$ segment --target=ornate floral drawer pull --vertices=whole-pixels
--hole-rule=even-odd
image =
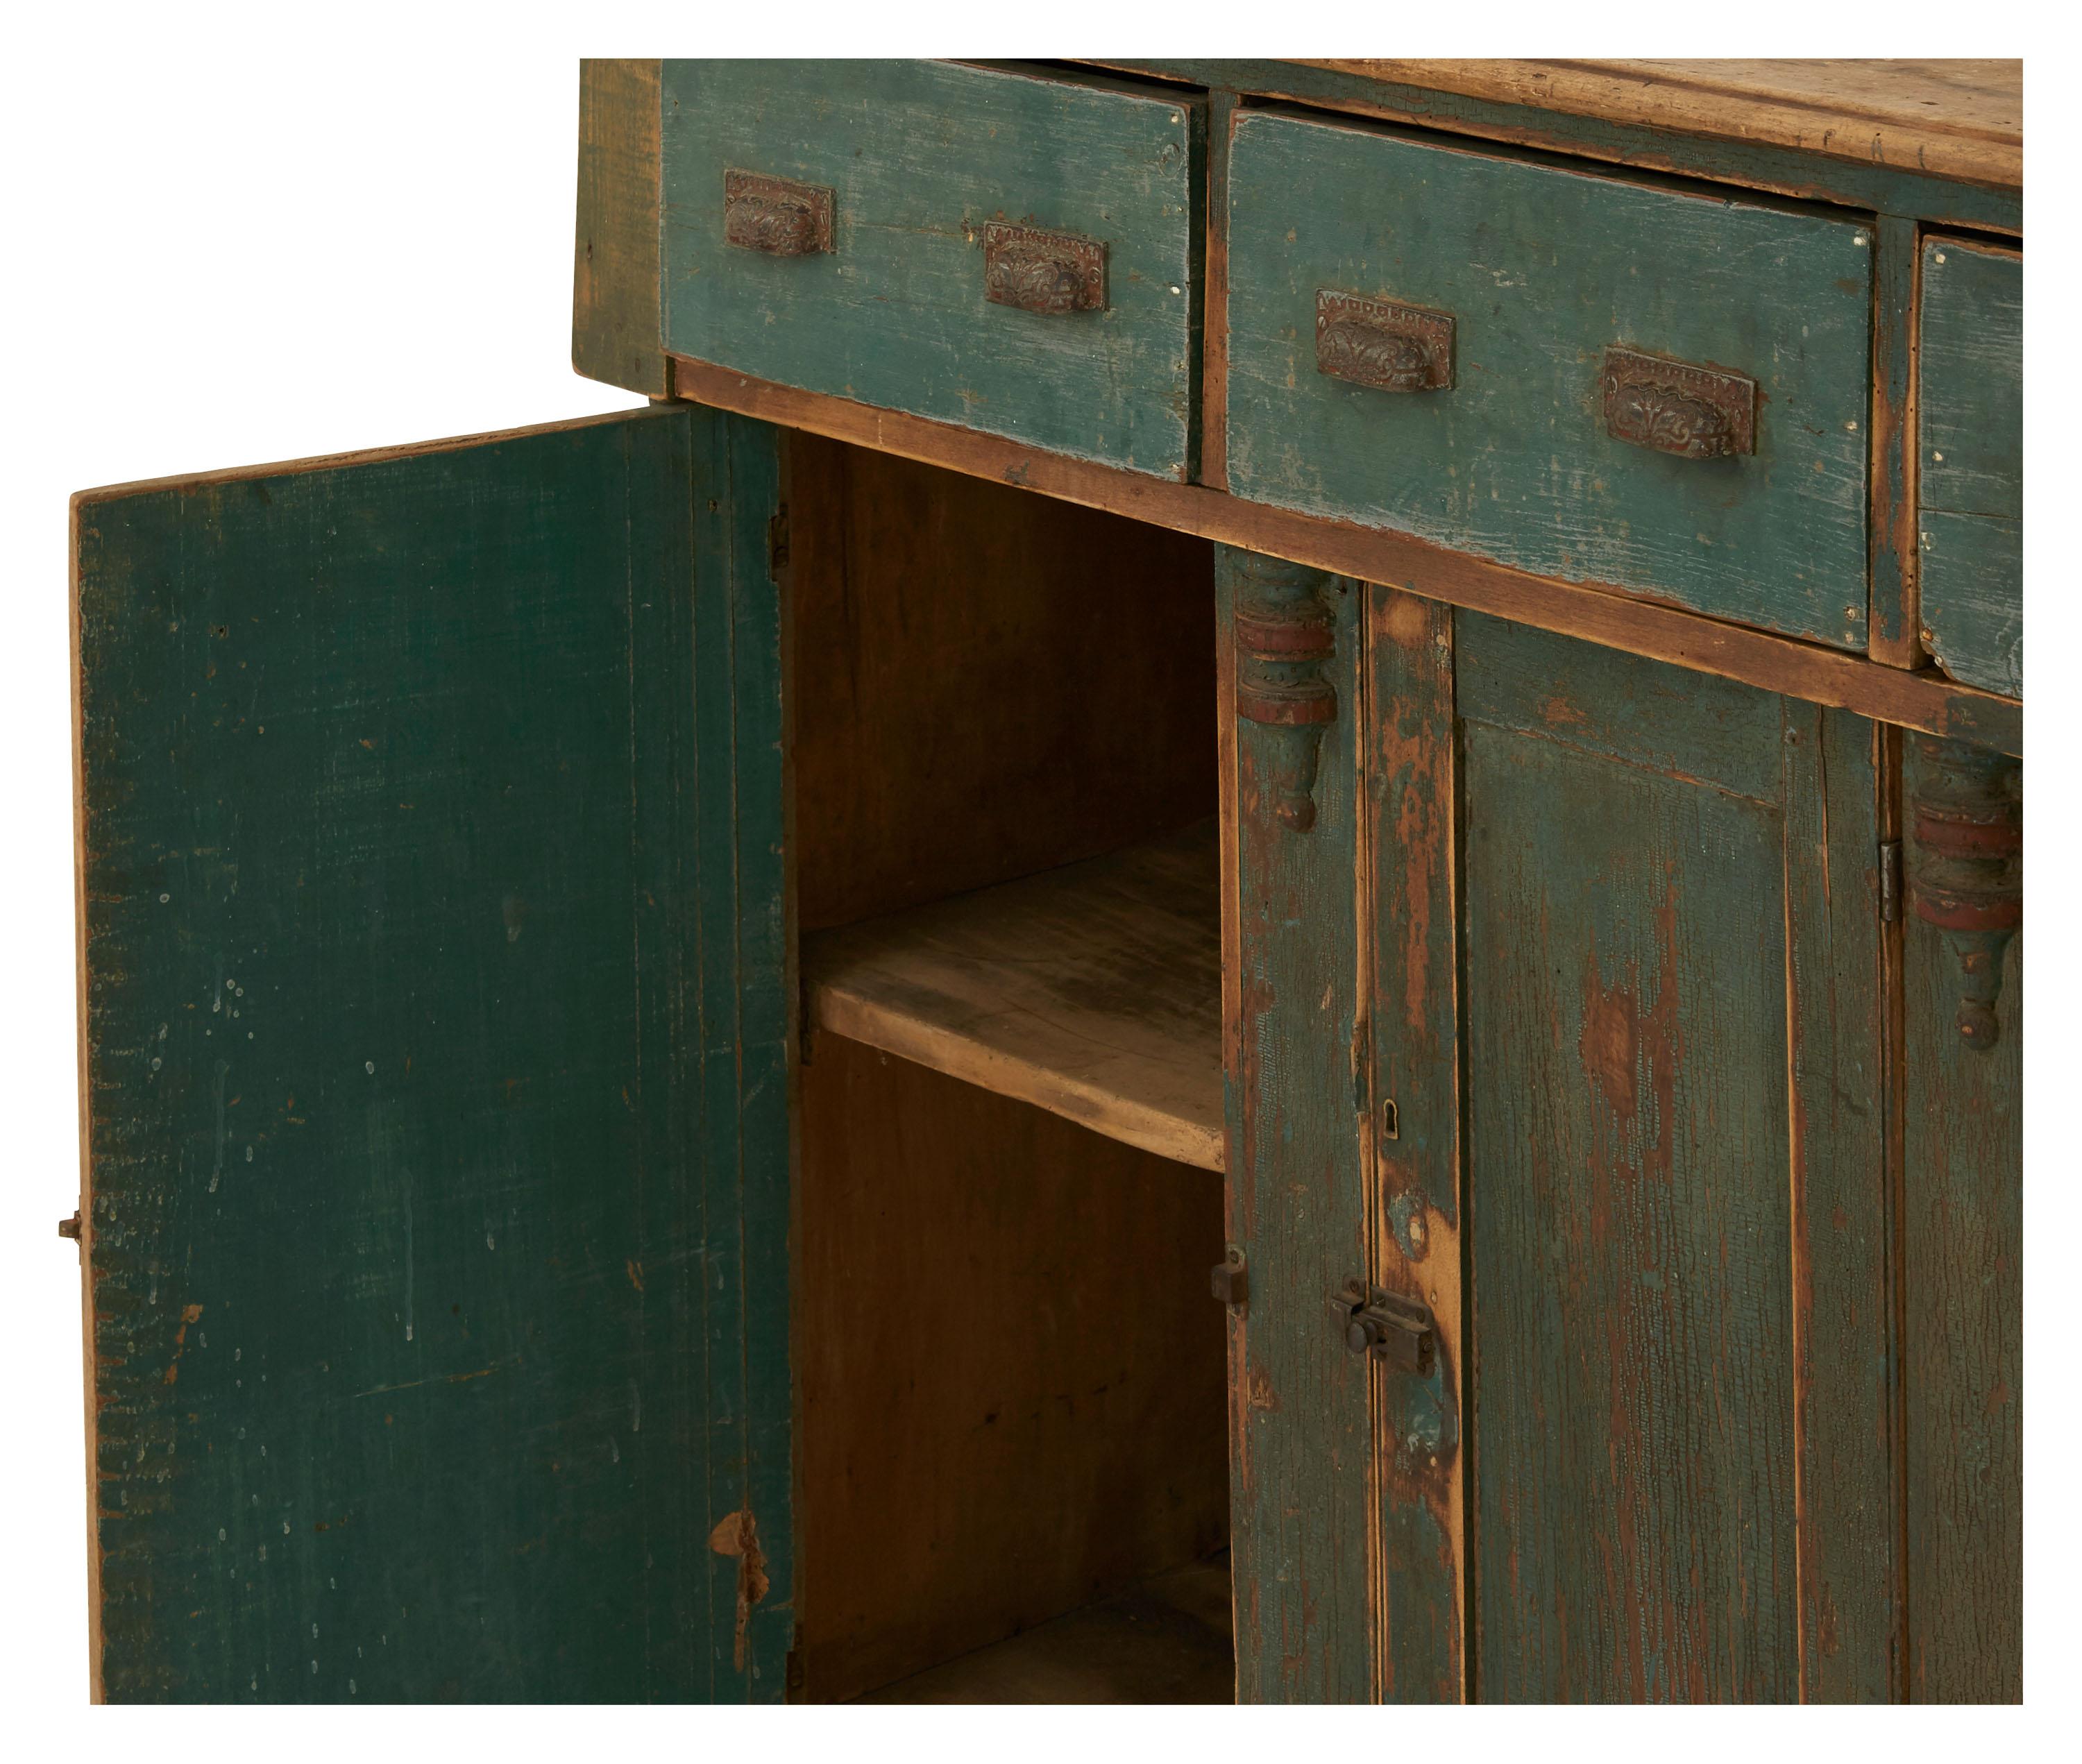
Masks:
[[[1603,375],[1604,419],[1608,432],[1616,440],[1684,458],[1712,458],[1755,453],[1757,382],[1738,372],[1703,367],[1616,346],[1605,353]]]
[[[1317,366],[1321,374],[1384,390],[1408,391],[1450,389],[1454,383],[1455,319],[1452,314],[1330,289],[1318,289],[1316,304]]]
[[[729,246],[776,256],[795,257],[832,251],[833,192],[831,189],[738,170],[727,170],[724,175],[725,237]]]
[[[989,221],[983,229],[986,299],[1035,313],[1055,314],[1102,310],[1106,307],[1106,243],[1071,234],[1050,232],[1021,225]]]

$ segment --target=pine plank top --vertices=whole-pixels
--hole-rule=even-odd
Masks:
[[[1014,1096],[1127,1143],[1201,1168],[1221,1169],[1224,1160],[1217,862],[1212,823],[1056,870],[809,937],[802,957],[814,1025],[1001,1093]]]
[[[1368,78],[1692,134],[1787,147],[2012,189],[2022,187],[2022,64],[2021,60],[1428,60],[1331,59],[1296,63]]]

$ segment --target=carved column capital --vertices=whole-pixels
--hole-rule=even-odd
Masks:
[[[1978,1051],[1994,1047],[2000,1034],[1996,1013],[2004,949],[2021,923],[2021,767],[2017,759],[1961,743],[1924,735],[1916,737],[1920,762],[1916,788],[1910,802],[1912,839],[1911,891],[1916,916],[1941,930],[1961,965],[1962,996],[1956,1023],[1963,1042]]]

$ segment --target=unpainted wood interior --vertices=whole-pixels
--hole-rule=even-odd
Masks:
[[[1178,1139],[1165,1122],[1218,1121],[1219,1067],[1198,1031],[1199,990],[1219,996],[1211,842],[1199,831],[1216,811],[1213,561],[1206,542],[891,457],[792,435],[789,477],[792,840],[803,989],[795,1291],[800,1696],[810,1700],[1170,1700],[1224,1682],[1228,1509],[1224,1314],[1207,1289],[1224,1234],[1220,1176],[1161,1154],[1212,1139]],[[1138,947],[1136,878],[1180,872],[1190,874]],[[841,951],[874,1009],[849,1017],[816,1000]]]

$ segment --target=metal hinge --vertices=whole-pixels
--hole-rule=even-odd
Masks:
[[[1880,916],[1882,923],[1896,923],[1901,917],[1901,897],[1903,890],[1903,848],[1900,840],[1882,841],[1878,847],[1878,865]]]
[[[782,503],[769,520],[768,531],[769,560],[769,573],[778,576],[789,563],[789,522],[787,505]]]
[[[1245,1250],[1237,1244],[1227,1245],[1224,1261],[1214,1265],[1211,1272],[1211,1286],[1213,1296],[1227,1307],[1232,1314],[1240,1318],[1246,1314],[1248,1304],[1248,1277]]]

